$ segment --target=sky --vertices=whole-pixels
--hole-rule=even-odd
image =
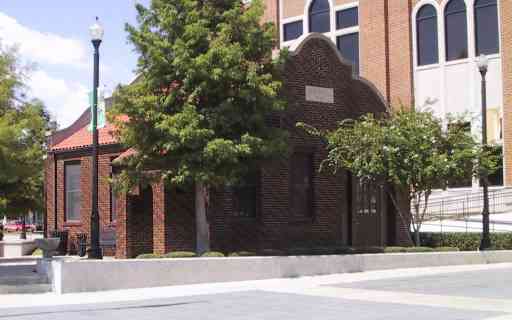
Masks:
[[[29,97],[42,99],[50,113],[62,129],[73,123],[88,106],[88,92],[92,89],[93,51],[88,29],[98,16],[105,30],[105,34],[100,49],[100,86],[108,92],[113,90],[118,83],[128,84],[134,77],[134,72],[136,68],[137,56],[132,45],[127,42],[127,34],[124,30],[125,23],[136,24],[136,15],[135,4],[140,3],[147,6],[151,0],[4,0],[0,0],[0,40],[3,45],[16,45],[23,63],[34,65],[27,82]]]

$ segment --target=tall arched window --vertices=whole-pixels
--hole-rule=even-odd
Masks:
[[[468,47],[467,12],[464,0],[452,0],[446,5],[444,14],[445,18],[445,33],[446,55],[446,61],[468,58]]]
[[[329,32],[331,28],[330,25],[330,8],[328,0],[314,0],[311,4],[309,11],[309,32],[315,32],[322,33]]]
[[[499,52],[499,29],[497,0],[476,0],[474,4],[476,46],[476,55],[485,54],[495,54]]]
[[[417,46],[418,65],[420,66],[438,63],[438,38],[437,15],[436,10],[433,5],[428,4],[422,6],[418,12],[416,18]]]

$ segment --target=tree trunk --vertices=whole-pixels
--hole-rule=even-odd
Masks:
[[[25,214],[23,214],[22,217],[22,228],[20,236],[20,239],[25,240],[27,239],[26,234],[26,225]]]
[[[417,246],[421,246],[420,232],[419,228],[418,228],[414,230],[415,234],[415,245]]]
[[[195,200],[196,227],[196,251],[198,254],[202,254],[210,250],[210,236],[209,223],[207,217],[207,191],[206,186],[202,183],[196,183]]]

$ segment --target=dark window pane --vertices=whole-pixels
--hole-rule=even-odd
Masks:
[[[347,60],[353,64],[353,70],[355,74],[359,74],[359,33],[353,33],[351,34],[343,35],[337,37],[337,45],[338,49],[343,57]]]
[[[477,0],[475,3],[475,23],[476,45],[476,55],[485,54],[494,54],[499,53],[499,30],[498,21],[497,0]]]
[[[438,39],[437,16],[435,8],[431,5],[424,5],[418,12],[416,19],[417,27],[417,45],[418,65],[426,65],[438,63]]]
[[[329,1],[327,0],[314,0],[311,4],[310,8],[310,12],[312,12],[325,11],[330,10]]]
[[[451,0],[448,4],[445,9],[446,55],[446,61],[468,58],[467,31],[466,5],[463,0]]]
[[[291,167],[291,184],[290,188],[291,204],[290,208],[293,215],[301,217],[306,217],[311,216],[313,208],[312,207],[313,183],[313,158],[312,154],[304,153],[297,153],[292,156]]]
[[[315,0],[311,5],[309,11],[309,31],[312,32],[324,33],[330,31],[330,9],[328,0]]]
[[[256,217],[257,213],[258,188],[259,182],[259,175],[257,171],[253,171],[246,176],[240,183],[239,185],[233,188],[233,211],[235,215],[242,217]]]
[[[80,183],[80,164],[67,164],[64,171],[65,179],[65,198],[66,220],[77,221],[75,220],[80,220],[80,200],[81,196]]]
[[[336,14],[336,25],[337,29],[341,29],[351,27],[357,26],[358,24],[358,7],[348,9],[339,11]]]
[[[302,20],[300,21],[299,21],[288,23],[284,25],[284,41],[288,41],[296,39],[300,37],[303,33],[303,24]]]

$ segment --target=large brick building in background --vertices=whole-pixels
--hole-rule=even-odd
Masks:
[[[212,248],[224,250],[245,248],[255,249],[327,244],[358,245],[397,243],[404,239],[406,230],[385,203],[385,197],[378,196],[377,190],[352,182],[348,172],[335,178],[317,174],[316,169],[324,151],[315,141],[310,141],[294,130],[290,124],[300,120],[308,120],[321,127],[332,127],[336,120],[357,115],[365,111],[382,112],[384,105],[429,108],[444,119],[451,114],[467,114],[467,125],[475,135],[480,133],[480,77],[476,64],[476,57],[483,53],[489,57],[488,88],[488,138],[490,143],[503,146],[504,165],[502,182],[508,187],[512,181],[512,0],[266,0],[265,20],[276,23],[279,40],[278,49],[288,47],[299,52],[287,66],[287,87],[290,109],[278,123],[292,130],[291,158],[264,165],[253,178],[255,182],[244,189],[218,190],[213,198],[210,220]],[[163,252],[180,249],[193,249],[195,240],[193,195],[186,190],[166,188],[162,183],[118,198],[111,193],[108,178],[114,170],[110,163],[125,151],[111,136],[108,125],[100,131],[100,211],[102,230],[115,235],[117,257],[130,257],[143,252]],[[88,233],[90,210],[90,135],[86,127],[90,117],[87,111],[70,127],[55,134],[47,163],[47,230],[69,229],[72,235],[81,232]],[[371,81],[383,97],[383,102],[375,98],[377,94],[366,83],[351,79],[347,67],[334,58],[333,50],[338,50],[345,62],[351,63],[355,79],[360,76]],[[312,196],[295,203],[290,195],[295,188]],[[309,33],[324,34],[324,41],[313,35],[303,47],[298,46]]]
[[[211,195],[208,217],[212,249],[224,251],[278,249],[337,246],[380,246],[406,242],[408,229],[388,202],[385,188],[360,183],[347,172],[341,172],[336,176],[326,172],[317,172],[326,154],[325,146],[316,138],[310,136],[294,125],[300,120],[321,129],[333,129],[341,119],[356,118],[367,113],[382,114],[387,112],[387,104],[382,94],[369,82],[355,75],[351,66],[340,54],[329,38],[319,34],[311,34],[293,46],[291,56],[285,67],[285,94],[289,104],[287,112],[271,117],[272,124],[289,130],[289,155],[265,162],[248,178],[243,186],[217,189]],[[176,250],[195,250],[196,228],[193,191],[157,183],[147,187],[141,187],[128,194],[113,195],[108,179],[115,171],[115,158],[127,156],[131,150],[124,150],[111,134],[112,126],[108,124],[100,130],[99,183],[99,209],[102,234],[115,234],[115,242],[110,252],[120,258],[136,256],[143,253],[164,253]],[[46,168],[47,232],[67,229],[70,233],[70,249],[76,248],[76,238],[79,233],[89,234],[91,195],[90,145],[91,135],[88,129],[89,113],[87,110],[72,126],[53,135]]]
[[[265,0],[267,8],[265,18],[275,23],[278,29],[281,48],[291,46],[301,35],[316,32],[323,33],[335,43],[344,57],[353,63],[356,72],[373,82],[391,105],[395,107],[401,105],[432,109],[440,117],[445,118],[450,114],[466,114],[467,127],[477,136],[481,131],[481,116],[480,77],[475,60],[481,53],[489,57],[488,86],[488,103],[487,122],[489,143],[503,146],[504,168],[497,180],[498,184],[512,185],[512,1],[506,0]]]

